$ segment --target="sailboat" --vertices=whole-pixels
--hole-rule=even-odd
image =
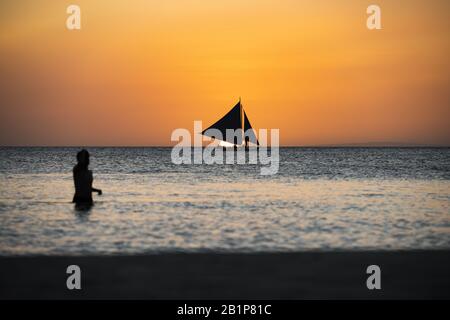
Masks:
[[[222,135],[222,139],[219,144],[225,147],[232,147],[236,148],[244,146],[246,150],[250,147],[250,143],[259,147],[259,142],[251,125],[240,99],[239,102],[226,114],[216,122],[206,129],[202,131],[202,135],[208,136],[213,138],[217,138],[210,132],[207,131],[210,129],[215,129],[220,131]],[[239,133],[233,137],[227,137],[227,129],[236,130],[242,129]]]

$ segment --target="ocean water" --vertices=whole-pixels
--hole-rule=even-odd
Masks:
[[[89,211],[77,211],[71,201],[73,194],[72,170],[78,148],[0,148],[0,255],[49,254],[126,254],[177,251],[230,251],[235,252],[325,250],[360,250],[435,249],[450,248],[450,148],[281,148],[279,173],[272,176],[261,176],[259,165],[175,165],[170,161],[171,148],[88,148],[91,154],[91,168],[94,172],[94,186],[103,190],[103,196],[94,195],[95,204]]]

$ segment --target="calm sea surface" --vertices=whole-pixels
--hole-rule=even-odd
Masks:
[[[0,255],[45,254],[94,254],[139,253],[162,251],[281,251],[323,249],[409,249],[450,248],[450,148],[281,148],[279,174],[272,176],[261,176],[259,165],[175,165],[171,163],[171,148],[89,148],[95,186],[103,190],[103,196],[94,195],[95,206],[89,211],[76,211],[71,201],[73,194],[72,168],[75,162],[77,148],[0,148]]]

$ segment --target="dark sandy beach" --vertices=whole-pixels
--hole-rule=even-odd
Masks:
[[[231,254],[219,253],[192,253],[154,254],[138,256],[129,256],[49,257],[45,256],[31,257],[0,257],[0,299],[7,299],[346,299],[450,299],[450,251],[409,251],[407,252],[308,252],[286,253]],[[67,290],[66,285],[66,267],[73,264],[79,265],[82,273],[82,290]],[[381,290],[368,290],[366,286],[366,267],[373,264],[379,265],[381,269]]]

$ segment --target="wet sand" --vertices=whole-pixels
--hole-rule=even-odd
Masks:
[[[155,254],[131,256],[95,256],[73,257],[66,256],[8,257],[0,257],[0,299],[7,299],[349,299],[450,299],[450,251],[405,251],[401,252],[305,252],[283,253],[232,254],[224,253],[188,253]],[[66,267],[73,264],[81,266],[81,290],[67,290],[66,285]],[[381,269],[381,290],[368,290],[366,286],[366,267],[373,264],[379,265]]]

